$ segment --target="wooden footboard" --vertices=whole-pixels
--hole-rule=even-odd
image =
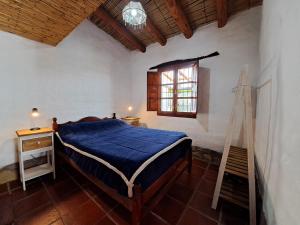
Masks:
[[[121,204],[131,212],[132,216],[132,225],[140,225],[143,216],[153,209],[156,205],[165,195],[175,182],[177,179],[186,169],[191,173],[192,159],[192,153],[190,149],[184,157],[178,160],[163,174],[150,186],[143,192],[140,185],[135,184],[133,191],[133,197],[129,198],[120,194],[114,189],[110,187],[94,176],[86,173],[72,160],[68,157],[61,151],[56,151],[58,158],[62,159],[79,172],[85,177],[106,193],[112,198]],[[59,125],[57,124],[56,119],[53,119],[53,129],[57,130]],[[92,118],[92,121],[97,121],[101,119],[95,117],[88,117],[90,122],[90,120]],[[57,148],[61,143],[56,143]],[[79,121],[86,121],[84,118]],[[147,207],[145,206],[147,203]]]

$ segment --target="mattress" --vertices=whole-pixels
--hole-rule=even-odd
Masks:
[[[187,151],[191,151],[191,139],[181,132],[158,130],[131,126],[119,120],[108,119],[103,121],[91,122],[73,123],[60,126],[58,131],[57,136],[64,146],[63,152],[75,162],[81,169],[87,173],[95,176],[107,185],[117,190],[120,194],[132,197],[133,186],[137,184],[141,185],[143,191],[146,189],[180,158],[184,157]]]

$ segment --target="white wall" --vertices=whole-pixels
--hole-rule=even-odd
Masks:
[[[249,64],[251,79],[254,83],[258,74],[258,47],[260,23],[261,6],[238,14],[230,18],[228,23],[223,29],[218,29],[215,22],[197,30],[191,39],[187,40],[182,35],[169,39],[166,46],[162,47],[157,44],[149,46],[145,54],[136,52],[131,56],[132,94],[133,106],[136,112],[149,127],[184,131],[194,139],[192,144],[220,151],[223,147],[224,141],[224,136],[234,98],[232,91],[236,84],[242,68],[244,64]],[[210,82],[209,123],[207,132],[197,119],[177,118],[156,116],[156,112],[146,112],[146,72],[150,67],[167,61],[202,56],[219,50],[220,56],[200,61],[200,66],[210,68]]]
[[[265,163],[265,169],[261,172],[264,179],[264,210],[267,217],[268,224],[273,225],[292,225],[300,224],[299,220],[300,198],[300,168],[299,164],[300,156],[300,108],[299,104],[300,90],[299,86],[300,82],[300,41],[300,31],[299,27],[300,19],[300,2],[297,0],[283,1],[277,0],[264,0],[263,15],[260,44],[261,68],[260,85],[269,80],[272,81],[263,88],[260,98],[263,101],[269,98],[271,105],[270,107],[259,107],[257,113],[257,122],[263,123],[268,126],[268,119],[265,115],[270,109],[270,127],[265,127],[258,123],[257,129],[269,130],[269,138],[259,135],[260,131],[256,130],[256,149],[258,160]]]
[[[39,108],[41,115],[37,125],[48,127],[51,123],[51,118],[55,116],[61,121],[72,119],[76,120],[84,116],[97,115],[101,117],[110,116],[112,112],[123,112],[129,103],[130,99],[128,88],[130,81],[124,72],[127,64],[126,60],[129,53],[123,46],[87,20],[81,24],[65,39],[57,47],[53,47],[28,40],[18,36],[0,31],[0,103],[1,107],[0,114],[0,168],[16,161],[15,129],[28,128],[33,125],[30,116],[31,109],[35,107]]]

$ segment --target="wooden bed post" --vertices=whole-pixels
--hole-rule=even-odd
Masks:
[[[53,121],[52,125],[52,129],[55,131],[59,130],[58,129],[57,118],[55,117],[51,120]]]
[[[134,195],[132,205],[132,225],[139,225],[141,224],[142,214],[142,190],[140,185],[136,185],[135,187],[134,185]]]

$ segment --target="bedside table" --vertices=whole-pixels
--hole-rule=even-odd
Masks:
[[[141,119],[137,117],[125,117],[120,119],[122,120],[128,124],[134,126],[139,126],[140,124],[139,120]]]
[[[18,154],[19,158],[20,178],[23,185],[23,190],[26,191],[26,186],[25,182],[35,178],[49,173],[53,173],[53,177],[55,180],[55,160],[54,151],[53,130],[50,128],[41,128],[41,129],[33,131],[28,129],[15,131],[18,137]],[[26,156],[30,156],[36,154],[43,153],[45,152],[47,156],[47,163],[26,169],[24,169],[24,161]]]

